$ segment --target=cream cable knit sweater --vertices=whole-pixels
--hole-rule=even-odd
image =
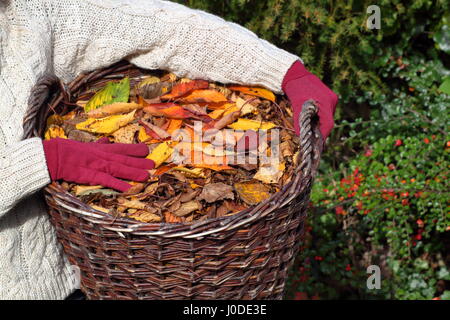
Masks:
[[[171,70],[180,76],[209,79],[218,81],[262,85],[279,92],[284,74],[295,60],[299,58],[273,46],[242,27],[208,14],[166,1],[149,0],[0,0],[0,299],[63,299],[74,290],[71,269],[58,244],[43,203],[34,193],[50,182],[41,140],[37,138],[22,141],[22,120],[27,108],[27,101],[30,90],[40,76],[51,71],[67,83],[80,73],[103,67],[125,58],[142,68]]]

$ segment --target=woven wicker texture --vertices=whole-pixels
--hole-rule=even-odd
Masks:
[[[312,181],[319,162],[321,142],[315,123],[316,108],[312,102],[306,102],[300,117],[301,136],[300,141],[301,162],[291,182],[270,198],[259,204],[234,215],[189,224],[143,223],[125,218],[119,218],[94,210],[67,192],[56,181],[45,188],[44,192],[52,222],[55,226],[58,238],[72,264],[79,266],[81,273],[81,289],[89,299],[282,299],[289,268],[292,264],[301,243]],[[62,85],[52,76],[44,76],[31,94],[28,113],[24,119],[25,138],[43,135],[45,120],[52,112],[63,113],[68,110],[79,93],[95,81],[116,79],[138,74],[142,71],[126,63],[122,62],[108,68],[80,76],[67,86]]]

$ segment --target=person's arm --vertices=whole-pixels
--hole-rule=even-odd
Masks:
[[[4,147],[0,147],[0,218],[14,206],[21,199],[40,189],[49,183],[50,179],[46,164],[42,141],[38,138],[32,138]],[[0,139],[3,135],[3,131],[0,127]]]
[[[243,27],[202,11],[190,9],[184,6],[167,1],[153,0],[140,1],[114,0],[101,1],[89,0],[67,0],[65,1],[47,1],[48,14],[52,27],[54,67],[56,75],[67,81],[84,72],[107,66],[125,57],[137,66],[149,69],[162,69],[169,70],[182,77],[199,78],[227,83],[235,83],[260,85],[280,93],[283,77],[298,57],[274,46]]]

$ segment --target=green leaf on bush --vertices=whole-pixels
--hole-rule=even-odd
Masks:
[[[449,95],[450,95],[450,76],[446,78],[441,85],[440,84],[439,90]]]
[[[447,53],[450,53],[450,27],[447,25],[443,25],[440,30],[435,33],[433,37],[433,38],[437,45],[439,49]]]
[[[130,81],[128,77],[118,82],[108,82],[106,86],[97,92],[88,102],[85,106],[85,113],[90,111],[98,108],[104,105],[110,104],[118,102],[128,102],[130,91]]]

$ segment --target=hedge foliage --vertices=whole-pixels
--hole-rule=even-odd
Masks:
[[[310,214],[307,239],[291,276],[290,296],[297,299],[326,298],[345,298],[450,299],[450,210],[449,161],[450,141],[449,130],[450,81],[450,2],[443,0],[381,0],[376,2],[381,10],[381,30],[369,30],[366,26],[368,15],[366,9],[374,1],[278,0],[179,0],[179,2],[211,12],[245,26],[264,38],[302,57],[309,69],[321,77],[340,97],[336,118],[336,126],[323,157],[319,175],[313,188],[312,199],[313,208]],[[380,266],[382,273],[382,286],[380,290],[368,290],[366,286],[366,268],[373,264]]]

